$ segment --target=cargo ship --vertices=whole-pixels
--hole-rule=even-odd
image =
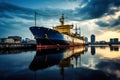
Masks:
[[[37,44],[36,45],[37,49],[40,48],[60,48],[74,46],[79,46],[77,45],[81,46],[84,45],[84,37],[77,33],[77,29],[76,27],[76,32],[74,33],[71,32],[72,28],[73,30],[73,25],[64,24],[64,15],[63,13],[60,19],[60,22],[61,24],[57,26],[54,26],[53,29],[45,27],[40,27],[36,26],[36,19],[35,22],[35,26],[30,27],[30,31],[31,31],[33,35],[36,40]]]

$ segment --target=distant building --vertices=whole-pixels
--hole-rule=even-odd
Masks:
[[[4,42],[5,43],[14,43],[14,39],[6,38]]]
[[[8,36],[8,38],[2,38],[0,39],[0,43],[21,43],[22,37],[18,36]]]
[[[110,42],[111,44],[114,43],[119,43],[119,42],[118,38],[110,38]]]
[[[14,43],[21,43],[22,39],[22,37],[18,36],[8,36],[8,39],[13,39],[14,41]]]
[[[98,42],[101,44],[103,44],[107,43],[107,42],[103,40],[103,41]]]
[[[36,40],[29,40],[31,41],[27,42],[29,44],[36,44]]]
[[[26,38],[25,41],[28,42],[31,40],[28,38]]]
[[[91,37],[91,43],[95,43],[95,35],[92,34]]]
[[[88,38],[86,36],[84,39],[86,44],[88,44]]]
[[[111,38],[110,41],[110,43],[114,43],[114,39]]]
[[[25,41],[27,44],[36,44],[36,40],[32,40],[28,38],[26,38]]]
[[[0,41],[1,39],[0,43],[14,43],[14,40],[13,39],[5,38],[1,38]]]
[[[119,43],[118,38],[114,38],[114,43],[118,43],[118,41]]]

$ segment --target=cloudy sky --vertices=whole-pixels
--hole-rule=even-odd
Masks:
[[[119,38],[120,41],[120,0],[1,0],[0,3],[0,37],[5,37],[9,36],[14,35],[22,36],[24,38],[28,37],[29,38],[34,38],[29,30],[29,27],[34,26],[34,12],[37,11],[37,26],[43,26],[51,28],[56,25],[59,25],[59,18],[60,18],[62,13],[64,13],[65,17],[65,24],[74,24],[76,27],[76,25],[81,28],[81,34],[86,37],[90,38],[91,33],[92,34],[96,35],[97,42],[98,41],[102,40],[109,41],[110,38]]]

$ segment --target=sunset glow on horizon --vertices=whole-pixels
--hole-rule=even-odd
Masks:
[[[104,40],[109,42],[111,38],[118,38],[120,41],[120,32],[112,31],[107,31],[97,36],[96,39],[99,41],[104,41]]]

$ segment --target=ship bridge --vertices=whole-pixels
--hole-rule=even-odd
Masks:
[[[73,27],[73,25],[64,25],[64,15],[63,13],[60,19],[60,21],[61,25],[53,27],[54,30],[56,30],[61,33],[67,34],[71,34],[71,30]]]

